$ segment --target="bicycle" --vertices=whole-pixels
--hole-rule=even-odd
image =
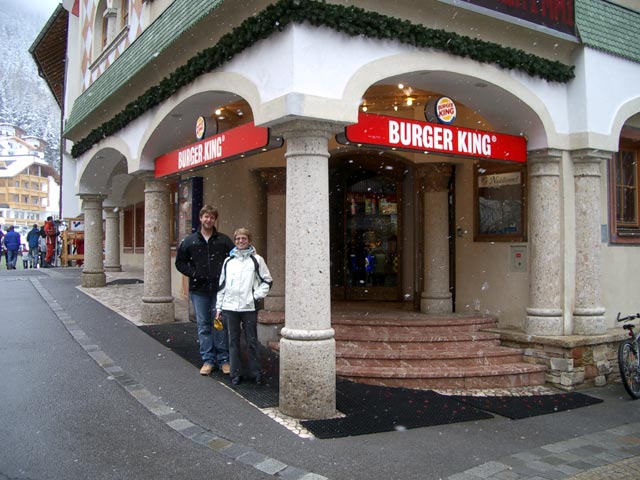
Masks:
[[[625,389],[634,400],[640,398],[640,332],[636,334],[634,330],[636,326],[630,322],[623,325],[623,329],[628,331],[630,338],[624,341],[619,345],[618,352],[618,363],[623,384]],[[623,322],[640,318],[640,313],[621,318],[619,312],[617,318],[617,322]]]

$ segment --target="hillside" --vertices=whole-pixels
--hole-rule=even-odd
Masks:
[[[25,8],[20,1],[12,0],[0,0],[0,43],[3,47],[3,53],[0,57],[0,121],[16,124],[29,134],[39,136],[49,143],[49,148],[44,159],[59,171],[60,109],[45,82],[38,74],[37,67],[28,50],[54,10],[38,12]]]

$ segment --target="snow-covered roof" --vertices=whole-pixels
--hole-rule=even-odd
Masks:
[[[0,162],[6,162],[6,168],[0,168],[0,178],[13,178],[34,164],[42,166],[52,170],[54,169],[46,162],[32,155],[26,156],[0,156]],[[48,171],[49,176],[53,174]]]

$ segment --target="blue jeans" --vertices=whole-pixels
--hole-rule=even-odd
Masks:
[[[201,356],[203,363],[219,367],[225,364],[229,363],[228,333],[225,325],[225,330],[217,330],[213,329],[213,321],[215,314],[216,293],[211,294],[195,292],[191,292],[190,296],[194,309],[196,317]]]
[[[16,250],[7,250],[7,267],[11,267],[11,268],[15,269],[18,255],[18,251]]]

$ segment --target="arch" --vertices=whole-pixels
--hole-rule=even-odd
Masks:
[[[617,151],[619,139],[623,128],[626,122],[634,116],[640,113],[640,97],[631,100],[622,105],[617,111],[612,121],[609,138],[612,144],[606,148],[611,151]]]
[[[348,105],[359,105],[364,92],[373,84],[398,77],[409,78],[418,86],[430,90],[439,90],[480,112],[499,131],[516,135],[524,133],[528,135],[529,149],[545,148],[552,145],[559,146],[563,141],[562,136],[558,134],[552,115],[543,101],[526,85],[534,80],[509,72],[490,65],[474,63],[464,59],[437,52],[407,52],[378,59],[363,65],[352,76],[344,90],[343,101]],[[558,95],[562,94],[560,86]],[[508,112],[506,118],[503,112]]]
[[[99,148],[93,149],[83,162],[79,170],[78,178],[76,188],[78,194],[98,194],[109,195],[112,183],[114,177],[128,173],[127,154],[122,152],[127,152],[126,145],[120,139],[113,137],[105,142],[112,145],[103,145]]]
[[[187,87],[183,88],[160,106],[153,114],[144,127],[144,132],[140,138],[139,163],[131,166],[130,171],[145,170],[153,170],[155,158],[163,154],[174,150],[185,144],[183,139],[193,137],[197,117],[211,112],[204,112],[201,105],[224,105],[234,100],[241,98],[245,100],[253,112],[260,101],[260,94],[256,85],[246,77],[234,72],[213,72],[200,77]]]

